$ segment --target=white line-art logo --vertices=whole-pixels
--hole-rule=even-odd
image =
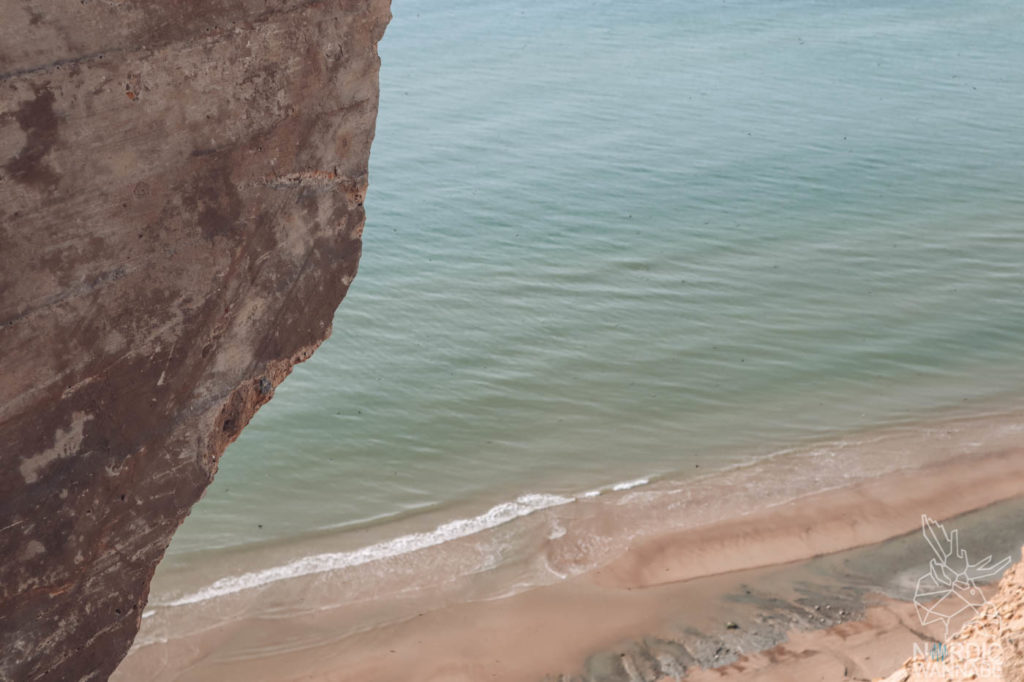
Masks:
[[[930,570],[917,581],[914,601],[920,621],[923,626],[942,621],[944,625],[946,638],[948,638],[951,621],[957,617],[977,614],[987,601],[977,583],[994,576],[1008,567],[1012,561],[1009,556],[993,566],[991,554],[973,565],[969,560],[965,550],[959,547],[958,529],[948,533],[943,525],[926,515],[922,515],[922,533],[936,556],[929,562]]]

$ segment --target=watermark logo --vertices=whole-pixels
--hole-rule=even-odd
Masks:
[[[926,515],[922,515],[922,533],[936,556],[929,561],[929,571],[917,581],[914,602],[921,623],[925,626],[942,621],[948,639],[951,622],[976,615],[988,602],[977,583],[997,575],[1010,565],[1012,559],[1008,557],[993,565],[991,554],[977,563],[971,563],[965,550],[959,547],[959,531],[955,529],[948,533],[944,526]]]
[[[913,662],[911,668],[917,679],[941,681],[956,680],[1003,680],[1003,658],[1001,644],[997,642],[987,643],[963,643],[957,642],[949,644],[934,643],[928,646],[913,645]]]
[[[935,555],[929,562],[929,570],[917,581],[914,602],[921,623],[925,626],[941,622],[944,628],[944,643],[919,644],[914,642],[913,671],[920,679],[935,680],[961,679],[1002,680],[1002,650],[999,642],[986,640],[948,641],[952,624],[959,626],[969,618],[981,612],[988,602],[978,583],[995,576],[1011,564],[1009,556],[993,565],[991,555],[975,563],[970,561],[965,550],[960,547],[958,529],[947,532],[944,526],[926,515],[922,515],[922,533]],[[988,620],[999,619],[993,608],[987,615]]]

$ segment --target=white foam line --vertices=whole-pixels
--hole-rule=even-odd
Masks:
[[[650,482],[648,478],[640,478],[634,480],[618,483],[611,487],[611,491],[622,491],[648,484]]]
[[[401,555],[481,532],[544,509],[574,502],[578,499],[595,497],[610,491],[624,491],[650,483],[647,477],[614,484],[608,488],[588,491],[576,497],[548,494],[525,494],[513,501],[496,505],[481,515],[466,519],[458,519],[441,525],[431,531],[409,534],[352,551],[320,554],[304,557],[283,565],[219,579],[205,588],[170,601],[154,604],[158,606],[183,606],[263,586],[274,582],[356,566]]]
[[[356,566],[404,554],[484,531],[540,510],[573,502],[576,498],[557,495],[526,494],[511,502],[499,504],[479,516],[466,519],[458,519],[441,525],[431,531],[410,534],[352,551],[320,554],[304,557],[284,565],[223,578],[198,591],[162,604],[164,606],[180,606],[199,602],[239,592],[283,580]]]
[[[608,492],[619,492],[631,489],[637,487],[649,484],[650,478],[639,478],[633,480],[617,483],[607,487],[595,489],[582,493],[577,497],[581,499],[597,497]]]

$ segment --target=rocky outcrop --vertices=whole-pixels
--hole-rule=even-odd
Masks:
[[[0,680],[105,679],[125,654],[137,629],[153,571],[174,532],[217,470],[218,458],[285,376],[328,336],[334,312],[356,272],[364,219],[363,202],[378,99],[376,46],[390,17],[388,0],[218,0],[210,3],[163,0],[0,0],[0,530]]]
[[[1000,581],[998,590],[985,604],[978,613],[944,643],[937,643],[927,650],[919,652],[881,682],[941,682],[967,680],[985,680],[991,682],[1024,682],[1024,560],[1009,568]]]

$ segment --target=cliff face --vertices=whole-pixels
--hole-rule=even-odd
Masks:
[[[935,651],[926,651],[907,660],[901,668],[885,678],[883,682],[925,682],[971,680],[985,680],[991,682],[1021,682],[1024,678],[1024,559],[1008,569],[1001,579],[997,591],[974,617]]]
[[[378,99],[376,46],[390,17],[388,0],[216,0],[56,0],[46,3],[0,0],[0,558],[0,680],[105,679],[125,654],[138,627],[153,572],[173,533],[216,472],[219,456],[297,362],[305,360],[329,333],[332,316],[356,272],[364,219],[363,202]]]

